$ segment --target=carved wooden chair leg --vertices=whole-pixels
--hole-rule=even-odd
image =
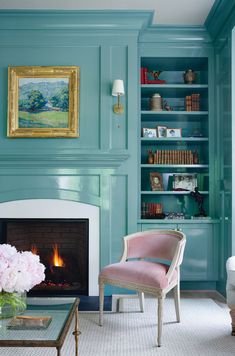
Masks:
[[[174,299],[176,315],[176,319],[179,324],[180,320],[180,289],[179,282],[174,288]]]
[[[104,299],[104,285],[101,281],[99,284],[99,325],[102,326],[103,324],[103,315]]]
[[[232,328],[232,330],[231,335],[234,336],[235,336],[235,309],[231,309],[230,312],[231,319],[232,323],[231,322]]]
[[[159,348],[161,345],[162,330],[163,318],[163,309],[164,297],[162,296],[158,298],[158,329],[157,344]]]
[[[139,302],[140,304],[140,308],[141,312],[144,312],[144,293],[142,292],[138,292]]]

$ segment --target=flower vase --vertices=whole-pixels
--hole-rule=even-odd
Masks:
[[[11,293],[7,292],[0,292],[0,319],[9,318],[18,315],[22,313],[26,310],[26,292],[15,292]]]

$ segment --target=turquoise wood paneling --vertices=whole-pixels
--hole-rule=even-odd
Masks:
[[[128,216],[127,209],[127,176],[112,175],[111,178],[110,190],[112,209],[110,213],[110,234],[111,246],[110,263],[114,263],[119,261],[123,251],[123,239],[122,237],[126,235],[127,227],[127,220]],[[117,200],[119,203],[117,207],[116,204]],[[122,219],[124,215],[127,219]],[[122,232],[121,238],[120,236],[120,232]]]
[[[232,201],[233,193],[232,164],[233,160],[232,139],[233,133],[232,102],[231,98],[232,88],[231,78],[233,65],[232,50],[232,29],[235,24],[235,12],[234,3],[231,8],[232,3],[227,1],[221,1],[214,10],[214,12],[208,19],[207,26],[215,40],[214,44],[215,48],[215,89],[216,116],[218,151],[217,159],[218,161],[218,173],[219,193],[218,204],[221,223],[219,251],[220,251],[219,260],[219,280],[217,284],[218,290],[225,294],[226,282],[227,277],[226,268],[226,260],[232,254],[233,236],[232,228],[233,220],[233,206]]]
[[[124,113],[119,116],[112,112],[112,114],[110,118],[112,127],[111,136],[111,146],[113,150],[122,149],[127,149],[127,134],[126,136],[127,128],[127,120],[128,114],[127,107],[126,103],[128,102],[128,93],[125,87],[128,86],[127,78],[128,58],[128,46],[116,46],[110,48],[110,55],[112,64],[110,70],[114,79],[123,79],[125,84],[124,87],[125,92],[125,96],[123,96],[119,99],[124,107]],[[117,97],[113,97],[112,104],[113,106],[117,101]],[[111,93],[112,88],[110,88]]]
[[[30,199],[47,198],[71,200],[95,205],[100,208],[100,266],[103,266],[118,258],[122,249],[122,236],[137,230],[137,94],[138,68],[137,43],[139,31],[146,26],[152,17],[152,12],[98,12],[94,11],[88,12],[12,11],[0,11],[0,93],[1,97],[0,114],[0,202],[22,199]],[[65,65],[75,65],[80,67],[80,103],[79,118],[80,137],[72,139],[39,139],[11,139],[6,137],[7,119],[7,69],[9,65],[13,66],[48,65],[54,66]],[[112,80],[123,79],[126,93],[122,100],[126,111],[119,117],[113,113],[112,106],[116,99],[111,96]]]
[[[220,266],[219,281],[218,285],[220,291],[224,292],[227,276],[225,263],[227,258],[231,255],[232,232],[231,228],[232,218],[232,150],[231,141],[232,143],[232,127],[231,104],[231,49],[230,36],[228,36],[222,46],[220,45],[216,49],[216,85],[217,107],[218,132],[219,146],[219,156],[220,168],[219,172],[220,184],[220,211],[221,223]]]
[[[138,139],[140,132],[138,103],[139,99],[138,87],[139,83],[139,54],[148,56],[209,57],[209,86],[213,86],[214,72],[212,36],[203,26],[189,27],[150,26],[154,12],[148,11],[0,11],[0,94],[1,98],[0,113],[0,202],[18,199],[43,198],[67,199],[100,206],[100,267],[118,259],[122,246],[122,236],[137,230],[139,198]],[[80,137],[72,139],[6,139],[7,115],[7,65],[77,65],[81,68],[80,102]],[[124,115],[117,117],[112,110],[112,106],[116,99],[111,96],[112,81],[119,78],[124,80],[126,94],[121,99],[125,109]],[[212,180],[211,189],[216,186],[219,159],[211,149],[210,161],[215,163],[210,169]],[[215,217],[220,210],[215,206],[219,198],[215,195],[210,204]],[[215,135],[217,127],[212,125],[209,130],[216,145],[220,137]],[[213,109],[214,103],[213,95],[210,88],[209,106],[210,115],[214,115]],[[224,212],[230,207],[229,199],[224,198]],[[208,227],[209,234],[214,229],[213,224]],[[200,252],[196,249],[193,259]],[[228,249],[223,243],[220,248]]]
[[[228,0],[216,0],[205,22],[205,26],[208,31],[212,37],[214,39],[218,40],[222,38],[230,31],[231,31],[234,25],[235,21],[235,5],[234,1]]]
[[[174,223],[169,221],[169,223],[164,224],[162,223],[142,224],[142,231],[155,229],[159,230],[164,229],[177,229],[185,233],[186,237],[186,244],[183,262],[181,268],[181,281],[194,281],[198,283],[198,281],[203,282],[216,281],[218,278],[218,238],[219,224],[215,222],[210,223],[206,222],[198,224],[198,222],[190,224],[185,221],[184,223],[176,222]]]

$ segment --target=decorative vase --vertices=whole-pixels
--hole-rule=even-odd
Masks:
[[[150,110],[153,111],[162,111],[162,96],[161,98],[160,94],[156,93],[154,94],[153,95],[150,100]]]
[[[11,293],[7,292],[0,292],[0,319],[9,318],[22,313],[26,310],[26,292],[15,292]]]
[[[196,78],[196,74],[192,69],[188,69],[188,71],[187,69],[183,75],[184,79],[184,82],[187,84],[193,84],[195,82]]]

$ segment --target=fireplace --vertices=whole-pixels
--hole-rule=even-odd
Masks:
[[[41,261],[46,267],[46,277],[44,282],[30,290],[31,295],[49,296],[56,295],[88,295],[89,277],[89,265],[88,261],[89,251],[88,239],[89,235],[89,219],[81,218],[83,219],[43,219],[0,219],[0,238],[1,243],[8,243],[14,246],[21,251],[27,251],[31,250],[34,253],[39,255]]]

